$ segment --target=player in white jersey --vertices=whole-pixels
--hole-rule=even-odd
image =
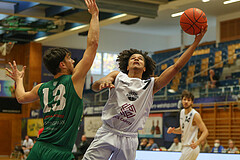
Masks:
[[[196,160],[199,154],[200,150],[199,145],[201,141],[205,140],[208,135],[208,130],[205,125],[200,115],[196,110],[192,108],[194,97],[191,92],[190,92],[186,90],[182,92],[182,104],[184,109],[181,110],[180,115],[180,127],[176,128],[172,127],[169,127],[167,133],[172,134],[170,133],[178,134],[182,134],[181,138],[182,146],[182,154],[180,158],[180,160]],[[202,132],[201,137],[200,135],[199,139],[197,138],[198,134],[198,128]]]
[[[111,160],[134,160],[136,155],[136,151],[138,144],[137,131],[143,128],[147,117],[148,117],[153,101],[153,94],[157,92],[162,88],[168,84],[171,80],[188,61],[191,57],[195,49],[208,29],[204,28],[200,35],[196,35],[195,40],[191,46],[186,50],[176,63],[165,70],[159,77],[151,78],[149,76],[153,74],[155,67],[155,62],[148,56],[146,52],[144,53],[135,49],[125,50],[119,54],[117,59],[121,72],[115,70],[105,77],[97,81],[92,86],[93,91],[99,91],[105,88],[110,88],[109,98],[102,112],[102,117],[103,125],[99,128],[93,141],[84,155],[83,160],[108,160],[111,156]]]

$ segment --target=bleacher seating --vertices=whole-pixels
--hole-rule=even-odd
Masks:
[[[212,44],[198,47],[189,61],[182,69],[178,75],[172,80],[168,86],[168,89],[173,89],[179,93],[184,89],[197,87],[204,88],[205,84],[209,79],[208,70],[212,67],[215,71],[215,75],[221,76],[223,69],[225,65],[234,65],[237,58],[240,58],[240,40],[233,41],[220,43],[217,48],[215,44]],[[224,80],[219,81],[219,87],[223,88],[212,89],[214,90],[209,89],[209,96],[223,95],[224,93],[238,94],[237,91],[239,91],[239,87],[235,87],[239,85],[238,78],[240,78],[240,72],[235,72],[233,71],[231,80],[227,80],[223,79]],[[165,62],[157,67],[155,74],[158,75],[162,73],[165,69],[177,61],[180,56],[180,50],[175,50],[177,51],[172,51],[153,55],[153,59],[158,63]],[[199,96],[206,96],[206,90],[201,88]],[[164,91],[160,91],[157,95],[164,95]],[[166,61],[164,60],[172,56],[174,57]],[[187,49],[184,49],[183,53]]]

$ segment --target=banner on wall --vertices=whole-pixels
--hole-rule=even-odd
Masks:
[[[21,104],[18,103],[16,99],[17,98],[5,97],[0,97],[0,113],[9,113],[20,114],[21,112]]]
[[[95,135],[97,131],[102,125],[102,123],[101,116],[85,116],[84,119],[84,130],[85,134],[88,138],[92,138],[96,136]]]
[[[146,138],[162,138],[162,134],[163,130],[162,124],[163,114],[161,113],[157,113],[159,114],[150,114],[146,121],[145,125],[143,129],[138,131],[139,135],[139,137]]]
[[[36,119],[28,119],[27,122],[27,135],[31,137],[36,137],[38,134],[39,129],[40,129],[44,126],[43,124],[43,120],[42,118],[38,118]]]
[[[15,82],[13,81],[0,80],[0,96],[3,97],[15,97]]]
[[[178,110],[179,108],[178,109],[179,105],[179,100],[165,100],[161,101],[155,101],[153,102],[153,106],[151,107],[151,111],[160,110]]]
[[[15,83],[12,79],[7,76],[6,77],[7,70],[6,72],[5,67],[6,66],[0,65],[0,96],[3,97],[15,97],[14,92],[15,94]]]

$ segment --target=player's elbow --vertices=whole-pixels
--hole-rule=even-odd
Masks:
[[[23,104],[25,104],[26,103],[23,97],[17,97],[17,99],[18,103]]]
[[[207,128],[206,130],[206,136],[210,135],[209,134],[209,132]]]
[[[98,38],[95,38],[88,41],[88,47],[89,47],[94,50],[97,50],[98,46]]]

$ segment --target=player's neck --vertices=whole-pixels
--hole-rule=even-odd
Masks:
[[[142,72],[141,72],[138,70],[129,70],[128,75],[128,77],[133,78],[138,78],[142,79]]]
[[[185,109],[185,114],[188,114],[190,111],[191,113],[192,107],[188,107],[190,108]]]
[[[69,73],[63,71],[58,73],[54,76],[54,79],[58,78],[63,75],[69,75]]]

